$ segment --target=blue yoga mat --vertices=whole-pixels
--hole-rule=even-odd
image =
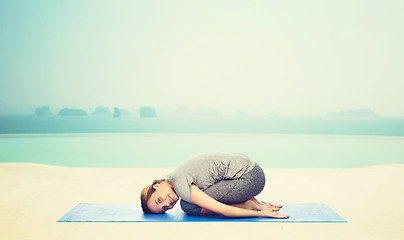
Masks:
[[[280,212],[291,216],[287,219],[263,218],[230,218],[218,215],[208,216],[193,216],[185,214],[178,205],[173,209],[168,211],[164,214],[143,214],[140,204],[122,204],[100,203],[79,203],[59,220],[57,222],[217,222],[291,222],[348,222],[325,204],[312,203],[284,204]]]

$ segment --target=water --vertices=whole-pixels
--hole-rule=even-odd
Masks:
[[[193,155],[203,152],[213,152],[217,151],[245,153],[265,167],[270,168],[338,168],[361,167],[380,164],[404,163],[404,137],[398,136],[363,136],[329,135],[278,134],[224,133],[79,133],[65,134],[0,134],[0,162],[31,162],[64,166],[87,167],[174,167]]]
[[[249,117],[183,118],[156,118],[146,119],[131,117],[118,118],[89,116],[85,117],[63,117],[55,116],[41,117],[30,115],[0,115],[0,162],[30,162],[66,166],[89,167],[174,167],[191,156],[203,152],[213,152],[217,151],[245,153],[265,167],[304,168],[335,168],[360,167],[381,164],[404,163],[404,118],[297,118],[265,117],[257,118]]]
[[[224,117],[198,118],[194,117],[162,118],[152,118],[124,117],[120,118],[88,116],[82,117],[63,117],[57,116],[41,117],[30,115],[0,115],[0,134],[11,133],[121,133],[125,132],[142,133],[150,132],[155,133],[262,133],[285,134],[320,134],[388,136],[404,136],[404,118],[358,117],[342,117],[338,118],[328,117],[307,118],[265,117],[258,118],[250,117]]]

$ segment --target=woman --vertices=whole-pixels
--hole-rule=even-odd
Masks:
[[[259,201],[255,197],[263,190],[265,183],[265,176],[261,167],[245,155],[232,153],[204,153],[196,156],[183,163],[164,179],[156,180],[150,185],[143,189],[141,195],[141,202],[142,208],[145,213],[162,213],[174,207],[177,201],[181,198],[181,207],[184,212],[194,215],[205,215],[218,214],[229,217],[261,217],[288,218],[289,216],[278,213],[279,209],[283,206],[278,205],[274,205]]]

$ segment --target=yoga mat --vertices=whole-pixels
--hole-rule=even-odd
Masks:
[[[284,204],[280,212],[291,216],[287,219],[263,218],[230,218],[218,215],[208,216],[193,216],[184,213],[178,205],[164,214],[143,214],[140,204],[122,204],[100,203],[79,203],[59,220],[57,222],[348,222],[325,204],[311,203],[288,204]]]

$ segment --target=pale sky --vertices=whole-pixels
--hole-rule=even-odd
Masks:
[[[4,106],[33,106],[52,105],[81,108],[93,108],[97,106],[120,107],[132,110],[144,106],[156,107],[185,105],[196,108],[202,106],[219,108],[225,111],[247,110],[266,114],[273,111],[281,115],[323,115],[327,112],[361,108],[370,108],[382,116],[404,116],[404,0],[360,1],[356,0],[342,1],[233,1],[54,1],[29,1],[1,0],[0,5],[0,103]]]

